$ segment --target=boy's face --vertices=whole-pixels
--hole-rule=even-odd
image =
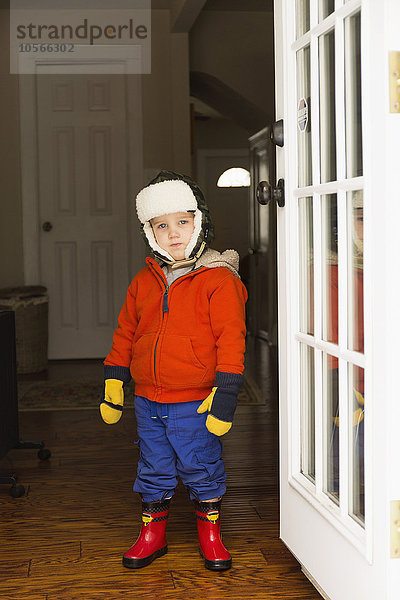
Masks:
[[[151,219],[150,221],[154,234],[156,240],[159,246],[174,258],[174,260],[181,260],[185,258],[185,250],[189,242],[194,229],[194,217],[193,213],[187,212],[180,212],[164,215]]]

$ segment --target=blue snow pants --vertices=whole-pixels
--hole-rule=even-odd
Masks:
[[[178,482],[178,475],[189,492],[191,499],[207,500],[223,495],[226,490],[225,482],[226,478],[224,463],[222,457],[222,444],[219,437],[209,432],[205,424],[208,413],[198,414],[197,409],[202,401],[163,404],[150,401],[142,396],[135,396],[135,409],[140,453],[137,476],[133,489],[141,495],[144,502],[160,501],[163,497],[171,497]]]

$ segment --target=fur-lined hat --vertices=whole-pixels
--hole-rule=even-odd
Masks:
[[[210,244],[214,238],[213,227],[208,208],[203,193],[195,182],[188,176],[169,171],[161,171],[148,185],[139,192],[136,198],[136,208],[138,217],[141,224],[141,231],[148,246],[155,257],[170,265],[174,268],[193,264]],[[150,222],[152,218],[178,212],[194,212],[194,231],[185,250],[185,256],[183,260],[177,261],[157,244]]]

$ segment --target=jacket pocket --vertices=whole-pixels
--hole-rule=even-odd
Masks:
[[[152,351],[155,334],[145,334],[135,344],[133,348],[131,367],[131,373],[135,383],[150,383],[153,379],[152,374],[153,372],[152,368],[153,362]]]
[[[191,387],[202,384],[205,379],[207,374],[207,367],[200,362],[194,351],[190,337],[186,336],[171,335],[169,334],[165,336],[159,349],[160,356],[156,363],[159,369],[161,384],[171,387],[179,388],[188,386]]]

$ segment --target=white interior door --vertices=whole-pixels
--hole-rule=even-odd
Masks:
[[[123,302],[128,284],[128,196],[126,105],[126,78],[119,64],[115,75],[72,75],[70,64],[68,74],[53,74],[51,65],[38,65],[37,88],[38,180],[40,239],[40,280],[49,290],[49,359],[104,357],[108,351],[118,312]],[[62,73],[62,65],[57,65],[57,73]]]
[[[400,18],[398,0],[275,0],[277,119],[285,119],[285,145],[277,151],[278,178],[285,177],[286,206],[278,209],[279,350],[280,376],[281,501],[281,536],[325,598],[332,600],[393,600],[399,598],[400,562],[394,559],[400,552],[398,541],[400,517],[393,517],[394,529],[391,534],[391,515],[397,515],[400,486],[400,472],[392,460],[393,451],[399,451],[399,436],[393,426],[393,415],[399,413],[398,396],[386,383],[396,378],[392,362],[398,363],[398,319],[388,325],[383,316],[387,310],[387,298],[399,293],[398,270],[389,249],[398,233],[398,221],[388,237],[398,205],[398,173],[391,155],[397,154],[399,123],[389,120],[388,41],[400,45],[394,34]],[[397,196],[395,214],[391,204]]]

